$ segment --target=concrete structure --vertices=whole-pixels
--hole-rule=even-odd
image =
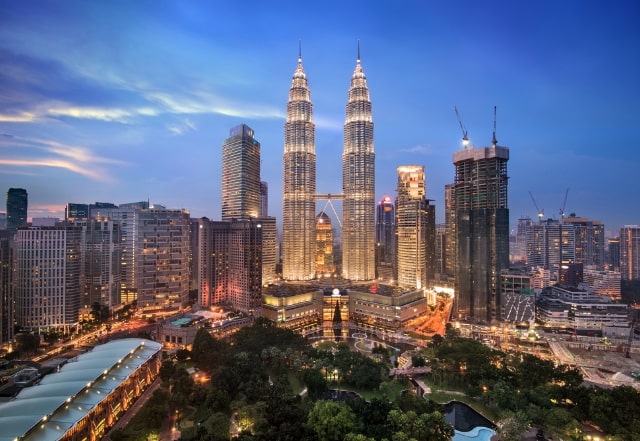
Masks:
[[[269,216],[268,213],[268,183],[265,181],[260,181],[260,211],[259,217],[264,218]]]
[[[289,92],[289,96],[284,134],[283,208],[282,253],[283,267],[282,272],[284,280],[309,280],[315,278],[315,215],[316,173],[315,128],[313,121],[313,111],[307,79],[302,64],[302,58],[300,53]]]
[[[346,120],[344,126],[344,148],[342,158],[342,190],[343,194],[342,221],[342,274],[345,279],[356,281],[375,280],[375,172],[374,129],[371,110],[371,103],[366,78],[360,63],[359,46],[358,55],[348,94],[346,109]]]
[[[455,200],[455,184],[447,184],[445,187],[445,268],[444,275],[454,277],[457,266],[457,235],[456,231],[457,225],[457,216]]]
[[[15,235],[13,260],[14,270],[13,276],[16,324],[28,330],[41,331],[55,330],[65,334],[78,325],[81,302],[81,250],[82,228],[63,224],[53,227],[29,227],[18,229]]]
[[[99,441],[158,375],[161,363],[161,345],[153,341],[141,339],[121,339],[97,346],[90,351],[77,357],[75,362],[65,364],[58,372],[47,375],[37,385],[23,389],[12,401],[0,404],[0,441],[73,441],[78,440]]]
[[[234,219],[241,220],[260,217],[262,209],[261,204],[262,200],[260,174],[260,144],[255,138],[253,130],[244,123],[230,129],[230,137],[223,142],[222,153],[222,182],[221,186],[222,220],[227,221]]]
[[[584,283],[588,285],[596,294],[610,297],[612,300],[619,301],[621,300],[621,276],[620,272],[610,271],[600,271],[593,267],[584,267],[583,274]]]
[[[606,260],[607,270],[620,272],[620,239],[621,238],[617,237],[607,239],[607,247]]]
[[[622,280],[640,280],[640,226],[634,225],[627,225],[620,229],[620,269]]]
[[[424,166],[411,165],[398,167],[397,195],[395,205],[396,250],[395,255],[394,277],[397,285],[405,289],[426,289],[434,278],[435,270],[435,207],[431,206],[426,197],[426,186]]]
[[[323,293],[321,289],[314,285],[294,284],[288,283],[266,288],[263,293],[263,316],[276,323],[289,329],[305,334],[310,331],[316,330],[322,326],[322,311]]]
[[[11,238],[18,228],[25,227],[27,226],[28,194],[26,190],[21,188],[10,188],[7,193],[6,204],[7,228]]]
[[[477,148],[469,147],[454,153],[453,158],[455,169],[454,197],[456,210],[456,235],[457,245],[455,282],[456,286],[454,313],[460,318],[474,321],[487,322],[501,320],[500,289],[500,272],[509,266],[509,216],[507,192],[508,183],[507,164],[509,157],[509,149],[494,144],[490,147]]]

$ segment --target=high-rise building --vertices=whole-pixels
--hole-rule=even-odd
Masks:
[[[28,195],[26,190],[21,188],[10,188],[7,193],[6,207],[7,223],[7,230],[9,230],[10,237],[15,233],[18,228],[27,226]]]
[[[260,150],[260,143],[255,139],[253,130],[244,123],[230,129],[230,137],[223,142],[222,155],[222,220],[258,218],[261,213]]]
[[[605,251],[604,224],[597,220],[591,220],[581,217],[577,217],[573,214],[568,217],[561,220],[565,224],[570,224],[574,226],[575,236],[575,262],[581,263],[585,266],[594,266],[599,270],[603,270],[605,263]]]
[[[96,303],[112,312],[120,303],[121,267],[121,246],[120,223],[107,218],[98,218],[68,222],[70,226],[80,227],[81,231],[81,308],[91,310]]]
[[[426,187],[424,166],[398,166],[397,198],[395,203],[396,253],[396,262],[394,268],[395,278],[398,286],[408,289],[425,289],[433,278],[435,271],[435,211],[426,198]]]
[[[10,241],[9,232],[6,230],[0,230],[0,345],[8,343],[12,341],[14,336],[14,308],[13,293],[11,285],[12,266]]]
[[[157,205],[149,207],[147,202],[141,203],[124,204],[117,208],[106,208],[101,210],[101,215],[120,223],[121,245],[121,278],[120,301],[125,304],[137,300],[138,307],[147,308],[180,308],[188,303],[190,247],[190,224],[189,213],[184,210],[173,210]]]
[[[390,196],[385,196],[378,202],[377,209],[376,232],[376,251],[377,265],[384,264],[393,264],[395,251],[395,218],[394,203]]]
[[[527,246],[526,244],[527,267],[531,269],[538,268],[549,270],[552,279],[558,280],[559,272],[563,264],[570,264],[576,262],[575,249],[575,229],[573,224],[569,223],[565,223],[552,219],[547,219],[538,223],[534,223],[528,227]]]
[[[446,274],[446,228],[445,224],[436,224],[435,229],[435,269],[436,279],[441,280],[442,276]]]
[[[316,228],[316,270],[319,276],[326,274],[333,274],[335,268],[333,258],[333,232],[331,218],[323,211],[317,215]]]
[[[315,228],[316,220],[315,205],[316,183],[315,127],[313,120],[313,110],[307,78],[302,65],[302,58],[300,53],[296,70],[293,75],[287,107],[287,113],[284,131],[283,213],[282,248],[282,275],[285,280],[308,280],[315,277]]]
[[[54,227],[31,227],[18,229],[15,235],[13,260],[14,264],[15,314],[16,324],[28,330],[39,331],[55,330],[65,334],[78,325],[81,302],[81,246],[82,228],[60,224]]]
[[[199,277],[200,285],[198,297],[200,305],[207,307],[222,303],[229,303],[234,309],[256,316],[261,316],[262,282],[262,271],[263,267],[262,250],[263,219],[254,219],[223,221],[211,221],[203,217],[199,222],[200,249],[199,258]]]
[[[371,108],[371,102],[365,74],[361,66],[359,48],[355,70],[351,79],[346,108],[346,120],[344,126],[344,148],[342,158],[343,194],[342,270],[343,277],[354,281],[373,280],[375,276],[375,175],[374,130]]]
[[[620,271],[622,280],[640,280],[640,226],[636,225],[626,225],[620,229]]]
[[[530,217],[526,216],[519,219],[518,220],[515,237],[511,237],[510,250],[510,262],[513,264],[526,264],[527,260],[527,239],[533,226],[533,222]]]
[[[507,164],[509,157],[509,148],[498,146],[495,141],[492,146],[479,148],[469,147],[454,153],[453,158],[455,169],[455,197],[457,246],[455,312],[459,317],[482,322],[489,322],[500,319],[501,308],[500,301],[500,273],[509,266],[509,216],[507,192]]]

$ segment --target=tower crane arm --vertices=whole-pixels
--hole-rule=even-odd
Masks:
[[[454,108],[463,136],[462,141],[463,141],[463,145],[466,149],[469,143],[469,140],[467,132],[463,124],[456,105]]]

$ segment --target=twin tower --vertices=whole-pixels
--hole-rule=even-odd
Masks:
[[[361,66],[358,47],[358,55],[348,94],[344,132],[344,147],[342,157],[342,195],[324,195],[316,193],[315,125],[313,121],[313,110],[307,78],[303,68],[301,54],[292,80],[287,107],[284,137],[283,209],[282,245],[283,279],[293,281],[310,280],[316,277],[315,263],[316,257],[316,201],[323,198],[342,199],[342,277],[354,281],[375,280],[375,160],[371,103],[365,75]]]

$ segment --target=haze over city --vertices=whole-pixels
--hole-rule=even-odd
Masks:
[[[640,33],[637,27],[640,7],[633,1],[491,2],[324,2],[317,4],[246,2],[241,4],[198,2],[3,2],[0,26],[0,188],[21,187],[29,191],[29,217],[63,216],[66,202],[127,202],[145,200],[191,211],[192,217],[220,218],[221,146],[231,127],[246,122],[261,143],[262,179],[269,183],[269,214],[281,220],[283,132],[288,90],[297,61],[300,42],[314,109],[319,193],[341,193],[341,161],[347,89],[356,63],[358,45],[371,96],[375,129],[376,199],[395,194],[398,165],[425,165],[428,198],[435,200],[438,222],[444,222],[444,185],[454,181],[453,153],[461,148],[462,131],[453,109],[455,104],[474,147],[490,145],[493,128],[493,106],[497,106],[497,143],[509,147],[509,206],[512,226],[522,215],[537,216],[530,192],[546,216],[557,218],[568,188],[565,212],[600,220],[613,235],[624,224],[640,224],[640,207],[636,193],[640,155],[633,144],[639,119]]]

